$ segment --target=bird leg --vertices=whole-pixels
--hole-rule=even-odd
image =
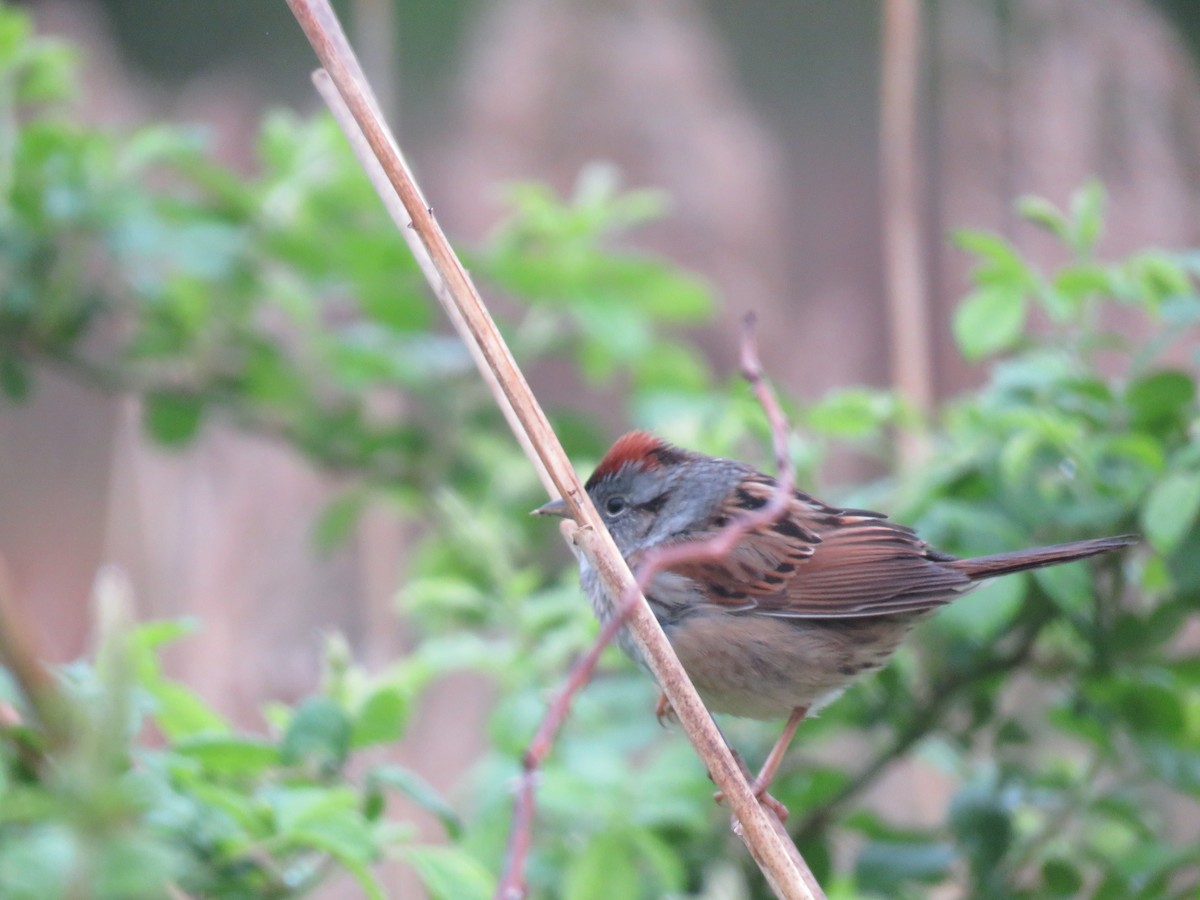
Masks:
[[[758,774],[750,784],[751,789],[757,799],[777,814],[781,821],[786,821],[788,814],[787,808],[767,792],[785,755],[799,725],[807,715],[808,706],[795,707],[780,736],[771,750]],[[724,799],[724,793],[719,791],[714,794],[715,801],[720,802]]]
[[[758,774],[751,782],[750,786],[756,798],[775,813],[781,821],[786,821],[789,813],[786,807],[767,792],[786,753],[798,727],[808,713],[808,706],[800,706],[793,710],[780,736],[771,750]],[[660,726],[666,727],[669,722],[677,722],[678,718],[665,693],[661,693],[655,709],[655,714]],[[745,775],[749,779],[749,770],[740,754],[725,740],[726,744]],[[713,799],[720,804],[724,799],[724,791],[716,791]]]
[[[801,706],[794,709],[786,724],[782,733],[770,752],[752,786],[757,797],[766,790],[773,780],[777,770],[783,759],[799,725],[808,714],[808,706]]]
[[[660,726],[665,728],[669,723],[678,723],[678,717],[673,708],[665,693],[660,693],[660,697],[656,705],[655,712],[656,718]]]

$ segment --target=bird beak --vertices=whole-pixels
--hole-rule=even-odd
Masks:
[[[531,511],[531,515],[540,516],[552,516],[566,518],[570,518],[570,513],[567,508],[565,501],[561,499],[556,499],[545,504]]]

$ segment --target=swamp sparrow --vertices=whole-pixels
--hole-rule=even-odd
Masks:
[[[753,786],[762,799],[796,728],[807,713],[832,701],[858,677],[882,668],[915,623],[989,578],[1107,553],[1135,543],[1136,536],[1105,537],[962,560],[932,548],[910,529],[872,511],[836,508],[796,490],[779,519],[749,530],[726,556],[675,565],[655,577],[644,594],[687,673],[710,710],[755,719],[788,718],[788,723]],[[710,537],[740,516],[770,502],[776,481],[746,464],[676,448],[643,431],[618,438],[586,483],[587,491],[628,564],[635,569],[648,549]],[[581,582],[600,620],[606,620],[614,610],[592,566],[581,556]],[[558,499],[534,511],[543,515],[568,516],[565,504]],[[616,638],[623,650],[641,662],[627,629]],[[663,698],[659,717],[668,710]]]

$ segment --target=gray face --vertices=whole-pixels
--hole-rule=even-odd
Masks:
[[[646,545],[656,524],[656,519],[671,500],[669,481],[655,473],[647,473],[626,465],[617,472],[602,479],[589,490],[589,495],[623,555],[627,555],[634,548]]]
[[[628,465],[601,479],[589,489],[588,493],[623,555],[627,556],[631,551],[685,538],[696,530],[705,526],[717,505],[747,468],[739,463],[721,459],[699,459],[695,463],[646,469]]]

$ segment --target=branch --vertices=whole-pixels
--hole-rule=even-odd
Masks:
[[[744,321],[741,357],[742,374],[751,384],[771,426],[778,478],[768,503],[752,512],[739,515],[712,537],[649,550],[638,568],[635,587],[627,590],[620,603],[604,625],[589,651],[572,668],[564,686],[545,714],[522,760],[523,770],[514,805],[506,871],[497,894],[501,897],[518,897],[522,895],[524,865],[530,848],[535,806],[535,777],[567,717],[575,696],[590,680],[605,648],[614,640],[656,575],[678,564],[723,559],[747,532],[777,520],[785,511],[794,487],[794,478],[787,447],[787,422],[773,394],[764,381],[754,339],[754,318],[751,313]],[[595,532],[577,529],[568,537],[583,549]],[[801,874],[805,877],[809,890],[820,896],[820,888],[801,858]]]
[[[590,501],[550,425],[467,274],[424,201],[380,115],[327,0],[288,0],[290,6],[380,167],[392,192],[396,194],[435,274],[431,284],[461,336],[483,368],[494,373],[497,398],[503,410],[511,407],[510,424],[516,434],[524,435],[530,459],[543,468],[548,479],[588,538],[579,544],[600,576],[610,598],[622,598],[637,589],[634,579]],[[739,831],[775,893],[780,897],[808,899],[821,896],[777,817],[758,803],[746,778],[687,677],[639,590],[627,623],[635,641],[718,787],[723,791],[740,825]]]

